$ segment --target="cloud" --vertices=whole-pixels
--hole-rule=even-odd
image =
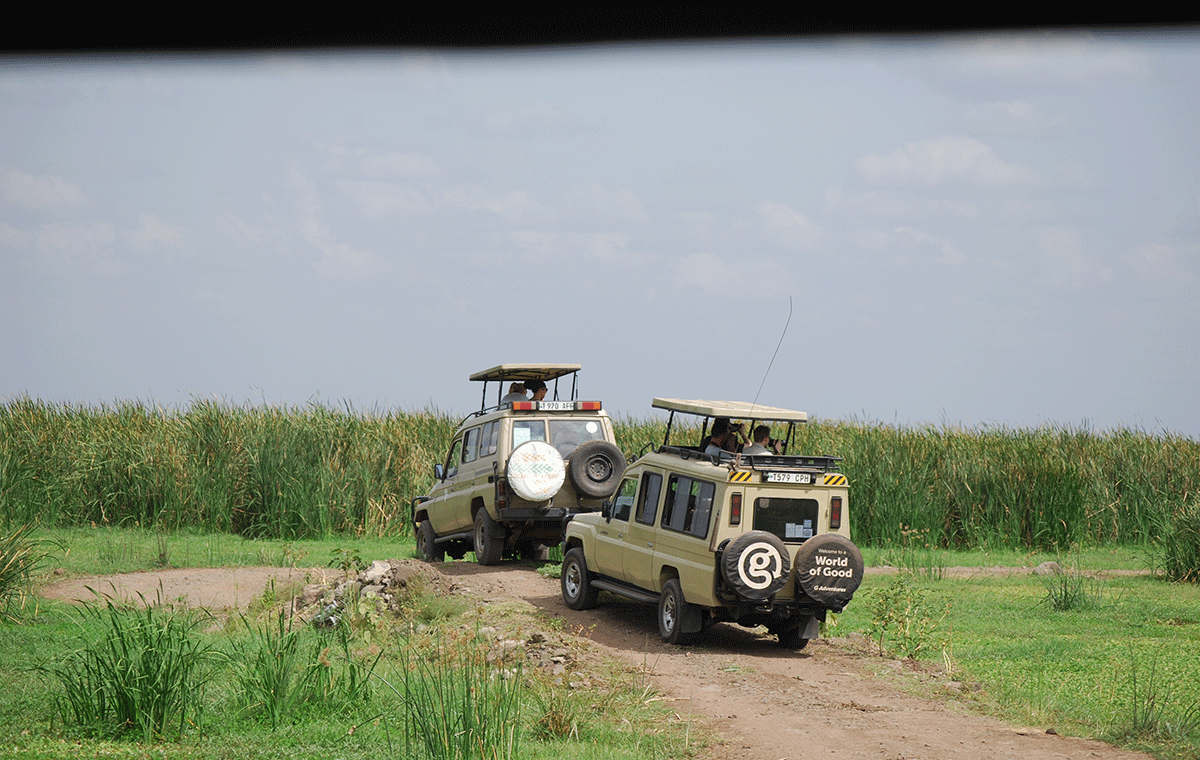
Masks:
[[[484,119],[485,126],[491,130],[504,132],[518,130],[541,132],[557,131],[570,126],[575,122],[574,118],[560,109],[546,102],[536,102],[514,109],[493,109],[487,112]]]
[[[373,250],[355,248],[344,242],[335,239],[332,228],[324,222],[321,203],[314,183],[298,165],[293,165],[289,170],[288,185],[295,195],[296,221],[300,233],[306,242],[321,253],[321,258],[312,265],[317,274],[328,279],[341,280],[360,280],[382,271],[384,262]]]
[[[678,258],[670,278],[672,286],[680,290],[698,289],[702,299],[714,299],[719,302],[736,293],[739,297],[761,296],[769,298],[787,294],[789,289],[794,283],[794,267],[785,267],[776,260],[770,258],[720,257],[711,253],[696,253]]]
[[[107,250],[117,239],[116,230],[112,224],[106,222],[63,224],[59,223],[44,225],[37,234],[37,248],[51,257],[71,263],[85,263],[97,271],[111,272],[116,269],[116,262],[107,254]]]
[[[825,208],[828,213],[840,212],[858,215],[863,214],[892,219],[930,217],[946,217],[972,218],[979,216],[979,207],[973,203],[955,198],[933,198],[906,192],[877,191],[847,192],[839,186],[832,186],[825,189]]]
[[[640,199],[635,193],[626,189],[611,189],[595,184],[572,187],[566,199],[575,212],[591,217],[596,217],[640,222],[646,220],[648,216]]]
[[[347,181],[337,182],[338,188],[349,196],[353,205],[367,216],[378,218],[393,214],[409,215],[432,213],[435,209],[433,202],[422,192],[414,188],[396,182],[376,181]]]
[[[506,194],[491,194],[476,186],[464,186],[444,191],[442,200],[449,206],[475,211],[486,211],[513,222],[547,222],[554,217],[553,210],[531,198],[529,194],[521,190],[510,191]]]
[[[956,181],[983,186],[1008,185],[1031,181],[1035,178],[1033,171],[1026,167],[1008,164],[1001,160],[990,147],[975,139],[963,136],[950,136],[911,143],[886,155],[874,153],[862,157],[857,162],[860,173],[872,183],[919,184],[931,187],[946,182]]]
[[[760,219],[770,237],[788,247],[806,250],[813,250],[822,233],[822,227],[783,203],[767,202],[760,205],[757,209]]]
[[[0,170],[0,190],[7,201],[15,205],[30,209],[39,209],[83,206],[88,204],[89,200],[79,186],[52,175],[34,175],[28,174],[6,167]]]
[[[173,226],[152,214],[141,214],[139,219],[138,227],[126,236],[129,244],[133,249],[147,253],[165,247],[177,248],[183,250],[185,246],[182,234],[183,228]]]
[[[632,236],[618,232],[563,233],[535,230],[515,230],[507,236],[529,259],[538,261],[539,265],[556,264],[563,259],[583,259],[602,263],[609,267],[637,267],[643,257],[627,252]]]
[[[380,152],[361,147],[353,147],[341,145],[318,146],[328,157],[328,169],[337,174],[357,176],[369,178],[434,179],[442,176],[442,171],[432,156],[415,152],[391,151]]]
[[[915,243],[931,245],[941,251],[941,257],[936,261],[943,264],[954,266],[961,265],[967,261],[966,255],[957,248],[950,239],[934,235],[923,231],[908,227],[897,227],[895,232],[900,235]]]
[[[0,221],[0,247],[19,249],[27,247],[32,241],[34,236],[29,232],[15,228],[4,222]]]
[[[1139,245],[1122,256],[1123,263],[1138,279],[1152,283],[1191,286],[1197,274],[1186,269],[1183,264],[1187,260],[1175,247],[1162,244],[1147,243]]]
[[[1038,248],[1041,253],[1039,268],[1034,278],[1040,285],[1053,287],[1060,286],[1080,287],[1098,281],[1104,282],[1111,280],[1113,275],[1110,267],[1098,268],[1085,250],[1077,229],[1066,225],[1040,228],[1036,231]]]

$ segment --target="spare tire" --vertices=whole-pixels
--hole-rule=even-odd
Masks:
[[[550,500],[561,488],[565,481],[565,469],[562,457],[554,447],[543,441],[527,441],[512,451],[507,462],[506,473],[510,485],[516,494],[527,501],[542,502]]]
[[[584,442],[573,450],[567,464],[567,473],[578,494],[583,496],[595,498],[607,498],[616,492],[627,464],[624,455],[618,447],[606,441],[597,439]]]
[[[775,535],[765,531],[753,530],[737,537],[725,548],[722,559],[722,574],[727,585],[740,596],[751,601],[766,600],[778,592],[786,583],[790,569],[789,552],[783,541]]]
[[[838,611],[846,606],[861,583],[864,573],[864,565],[861,553],[857,546],[847,538],[833,533],[825,533],[813,537],[804,542],[797,554],[795,564],[798,584],[808,596],[821,605]]]

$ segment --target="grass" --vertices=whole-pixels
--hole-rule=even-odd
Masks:
[[[17,525],[157,527],[173,532],[182,528],[284,540],[342,535],[397,537],[409,534],[409,499],[429,491],[433,464],[444,458],[459,418],[440,412],[359,411],[352,408],[240,406],[196,399],[184,410],[165,409],[132,402],[96,407],[54,404],[19,396],[0,406],[0,520]],[[1177,535],[1185,542],[1187,530],[1170,532],[1200,488],[1200,442],[1174,434],[1151,434],[1125,429],[1101,432],[1067,426],[1032,429],[927,427],[907,428],[876,423],[815,420],[800,429],[791,451],[843,457],[842,470],[851,480],[853,532],[860,545],[887,547],[906,529],[932,548],[1063,551],[1072,546],[1145,545]],[[627,418],[616,420],[616,439],[628,458],[663,440],[665,422]],[[672,430],[676,441],[696,439],[699,428],[682,424]],[[169,547],[161,547],[159,563],[177,562]]]
[[[1196,719],[1200,706],[1200,588],[1190,584],[1171,584],[1147,575],[1118,575],[1104,578],[1103,591],[1085,604],[1062,610],[1047,602],[1046,580],[1030,574],[953,576],[934,581],[909,572],[908,585],[923,592],[933,612],[941,612],[940,600],[950,600],[949,611],[937,630],[927,635],[928,646],[916,654],[927,669],[941,673],[935,684],[951,679],[979,686],[963,692],[975,707],[1017,724],[1056,729],[1059,733],[1103,738],[1151,752],[1160,758],[1200,756],[1200,735]],[[896,576],[869,575],[852,604],[838,618],[834,636],[856,631],[871,637],[876,630],[871,599],[896,585]],[[1092,563],[1085,552],[1073,570],[1086,578],[1106,567]],[[944,560],[946,567],[969,564],[953,554]],[[901,657],[905,652],[893,645],[889,651]],[[914,620],[923,619],[919,608]]]
[[[380,613],[364,600],[350,600],[340,617],[348,624],[323,631],[287,619],[266,592],[245,619],[199,625],[163,605],[131,610],[104,600],[83,612],[51,601],[0,638],[0,756],[39,757],[93,756],[182,758],[375,757],[451,757],[596,758],[689,757],[707,741],[703,732],[667,709],[636,669],[611,664],[601,677],[591,670],[583,683],[567,689],[548,672],[522,665],[499,641],[523,638],[528,630],[555,631],[555,626],[531,610],[504,605],[471,605],[456,597],[436,597],[412,583],[400,614]],[[142,709],[146,715],[170,714],[165,720],[127,719],[85,704],[76,716],[71,700],[93,694],[123,693],[172,680],[132,675],[131,683],[115,684],[114,652],[151,650],[164,671],[181,672],[170,652],[192,651],[205,658],[189,688],[173,687],[157,703],[177,705],[171,710]],[[103,545],[138,549],[137,566],[152,561],[159,545],[154,530],[96,528],[104,542],[66,531],[71,572],[96,573]],[[355,546],[363,558],[411,556],[412,541],[385,540],[371,550],[341,541],[284,541],[293,555],[327,562],[355,556],[340,547]],[[233,559],[245,556],[242,537],[166,534],[173,558],[192,555],[200,545]],[[574,733],[549,732],[569,713],[584,718]],[[139,657],[147,666],[131,673],[149,673],[155,657]],[[268,543],[273,557],[280,546]]]

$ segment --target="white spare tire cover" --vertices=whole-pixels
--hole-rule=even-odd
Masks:
[[[514,492],[523,499],[536,502],[547,501],[557,494],[565,482],[566,472],[563,458],[554,447],[543,441],[528,441],[515,449],[510,455],[506,469],[508,480]]]

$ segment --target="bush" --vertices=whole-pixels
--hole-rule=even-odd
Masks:
[[[1156,572],[1174,582],[1200,582],[1200,502],[1193,500],[1175,510],[1163,527],[1160,537],[1151,547],[1151,561]]]
[[[29,590],[30,576],[48,555],[43,549],[45,542],[28,538],[33,526],[26,525],[0,535],[0,621],[15,622]]]
[[[149,605],[137,610],[119,604],[106,596],[104,606],[92,604],[84,607],[85,622],[96,623],[102,632],[98,640],[89,643],[60,662],[41,665],[37,670],[61,684],[63,693],[55,697],[55,706],[64,722],[97,733],[137,733],[144,740],[183,734],[189,725],[199,725],[203,687],[212,673],[208,667],[216,653],[195,635],[202,617]]]

